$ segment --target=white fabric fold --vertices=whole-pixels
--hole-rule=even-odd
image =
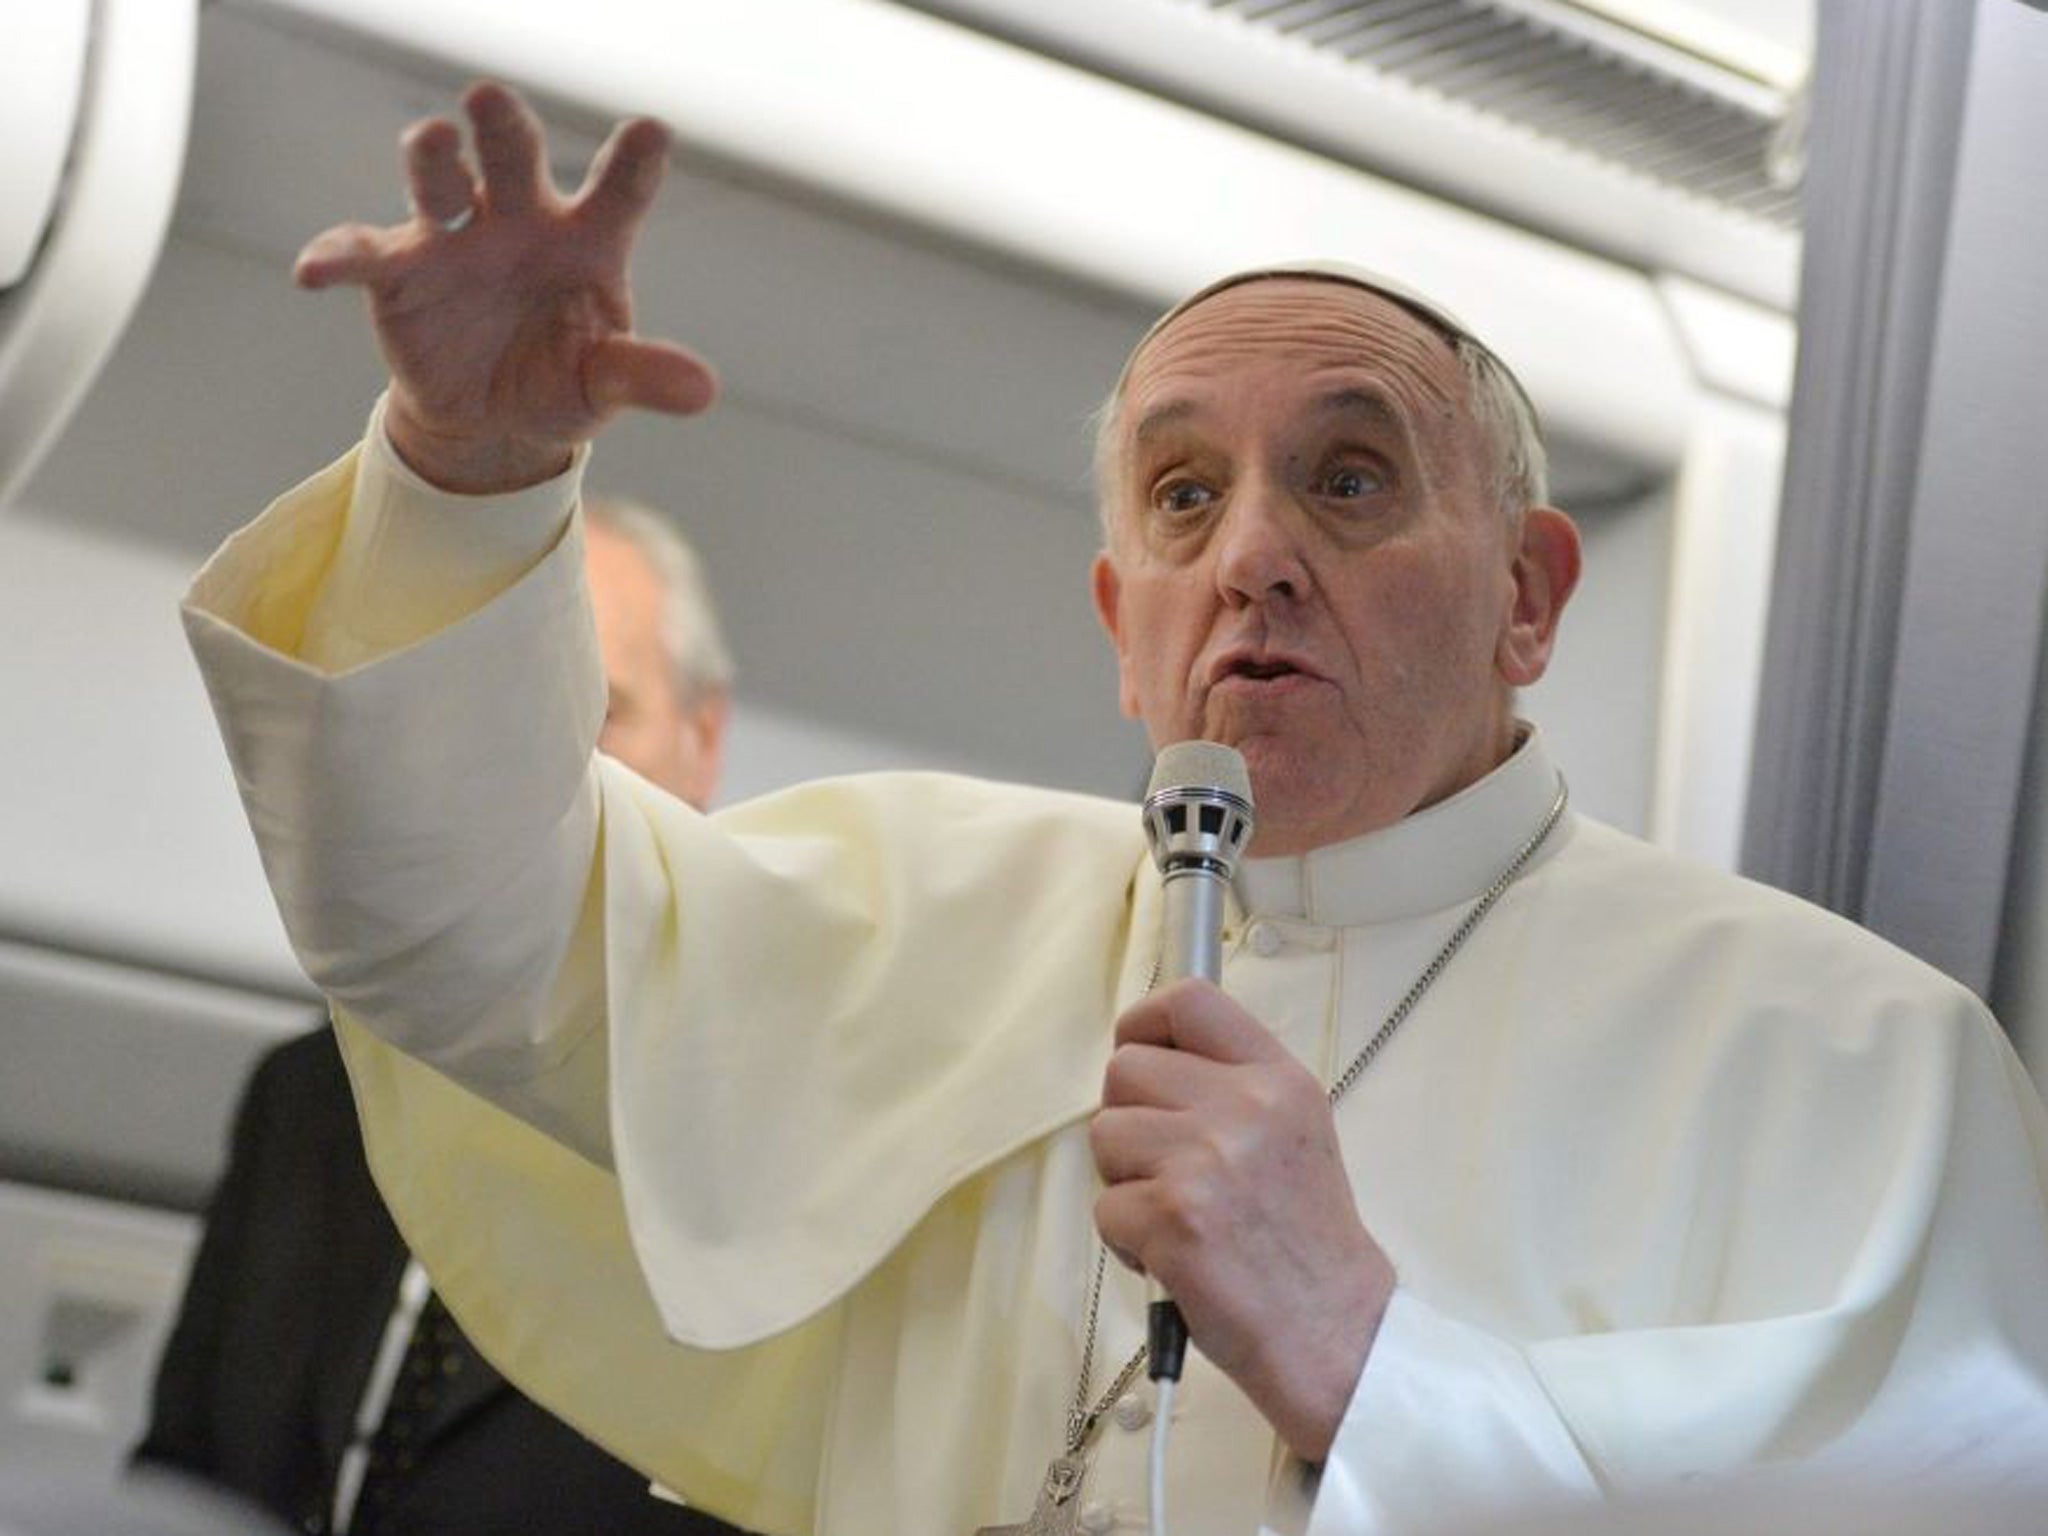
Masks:
[[[1525,1355],[1506,1343],[1437,1311],[1405,1289],[1396,1289],[1321,1476],[1307,1536],[1347,1536],[1359,1532],[1427,1531],[1440,1525],[1482,1526],[1488,1520],[1524,1515],[1548,1502],[1599,1496],[1599,1485]]]

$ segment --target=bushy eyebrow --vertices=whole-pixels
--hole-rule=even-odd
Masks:
[[[1315,410],[1318,415],[1346,415],[1366,418],[1376,425],[1405,435],[1406,421],[1404,414],[1380,392],[1356,387],[1345,387],[1322,396],[1316,403]]]
[[[1147,411],[1133,429],[1133,442],[1141,446],[1151,439],[1164,434],[1166,430],[1196,414],[1197,407],[1193,401],[1182,399],[1164,404]]]

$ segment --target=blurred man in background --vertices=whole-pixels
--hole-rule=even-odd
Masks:
[[[215,1482],[268,1508],[302,1531],[440,1536],[708,1536],[731,1528],[651,1495],[646,1480],[522,1396],[474,1351],[410,1258],[370,1178],[346,1073],[331,1031],[324,1027],[273,1049],[257,1065],[237,1115],[231,1154],[157,1379],[150,1426],[136,1459]],[[601,749],[658,785],[701,809],[716,792],[733,668],[696,556],[667,521],[642,505],[593,499],[585,557],[608,694]]]

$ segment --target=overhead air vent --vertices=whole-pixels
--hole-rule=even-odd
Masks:
[[[1798,200],[1780,139],[1791,106],[1786,91],[1658,37],[1557,0],[1200,0],[1171,0],[1192,10],[1208,10],[1355,69],[1369,70],[1518,125],[1563,146],[1735,211],[1791,227],[1798,221]]]
[[[1810,0],[1453,0],[897,0],[1252,132],[1650,273],[1688,278],[1780,312],[1790,312],[1797,286],[1800,86],[1809,66]],[[1103,144],[1100,152],[1135,178],[1147,171],[1122,145]],[[1230,187],[1220,183],[1210,215],[1231,218]]]

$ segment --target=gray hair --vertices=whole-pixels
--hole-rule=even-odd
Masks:
[[[644,559],[661,589],[660,639],[669,662],[672,687],[680,704],[693,705],[706,695],[730,692],[735,670],[700,561],[693,548],[671,522],[647,505],[614,497],[586,496],[583,508],[587,522],[621,538]]]
[[[1536,409],[1517,378],[1493,351],[1440,308],[1401,287],[1343,269],[1318,264],[1253,271],[1211,284],[1166,313],[1134,347],[1112,391],[1091,417],[1094,484],[1104,542],[1112,536],[1119,464],[1118,418],[1132,364],[1148,342],[1174,318],[1218,291],[1245,281],[1296,276],[1345,283],[1380,295],[1423,321],[1450,346],[1464,378],[1467,414],[1480,431],[1488,452],[1492,494],[1504,515],[1514,518],[1528,508],[1549,501],[1548,458]]]

